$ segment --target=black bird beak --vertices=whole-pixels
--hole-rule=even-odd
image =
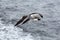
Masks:
[[[42,17],[43,19],[43,15],[39,15]]]
[[[43,18],[43,16],[44,15],[40,14],[41,18]]]

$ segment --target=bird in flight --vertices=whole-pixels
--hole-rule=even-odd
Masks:
[[[43,15],[39,13],[32,13],[28,15],[24,15],[15,25],[16,26],[20,24],[24,24],[30,20],[33,19],[31,20],[36,20],[37,21],[41,20],[42,17],[43,19]]]

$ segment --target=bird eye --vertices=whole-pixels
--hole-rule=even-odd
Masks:
[[[40,20],[39,18],[38,20]]]

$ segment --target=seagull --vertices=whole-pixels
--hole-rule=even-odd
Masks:
[[[32,13],[28,15],[24,15],[15,25],[16,26],[20,24],[22,24],[22,25],[26,23],[27,22],[32,19],[32,20],[37,21],[41,20],[42,17],[43,19],[43,15],[39,13]]]

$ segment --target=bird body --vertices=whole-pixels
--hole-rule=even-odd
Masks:
[[[42,17],[43,19],[43,15],[39,13],[32,13],[28,15],[24,15],[15,25],[16,26],[19,24],[23,24],[27,22],[32,19],[32,20],[37,21],[41,20]]]

